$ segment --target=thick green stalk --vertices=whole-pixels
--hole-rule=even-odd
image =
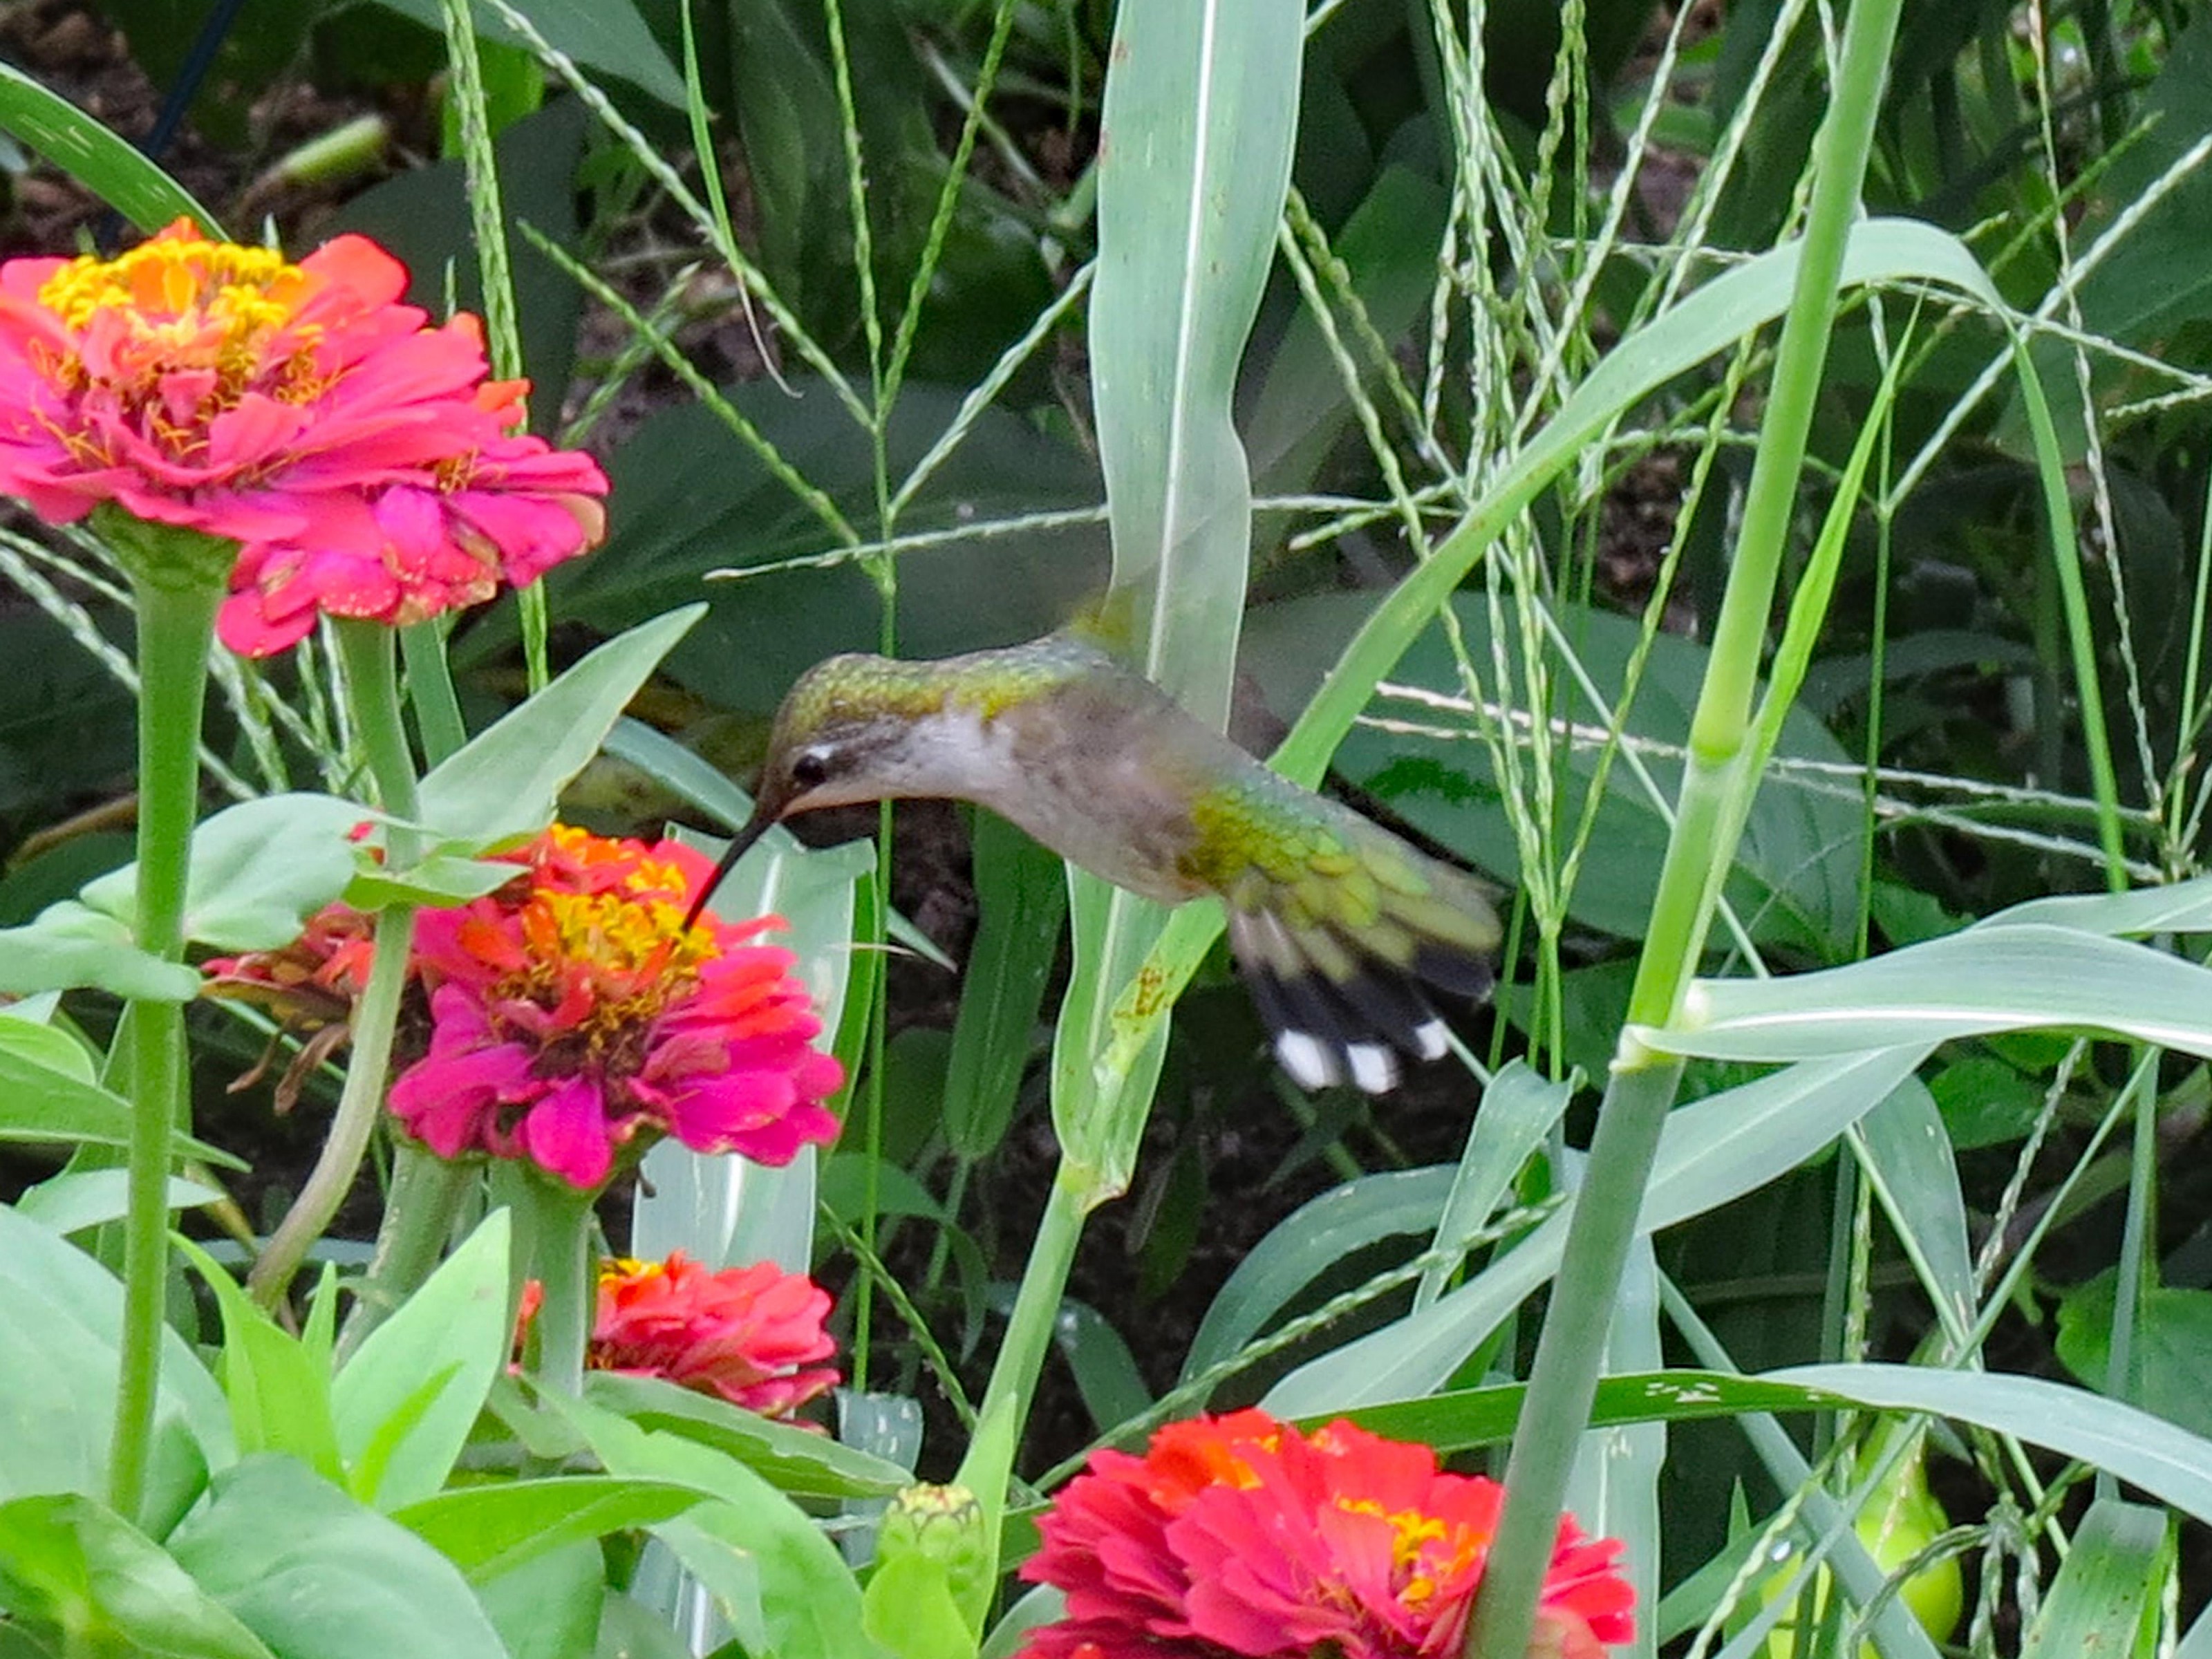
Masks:
[[[975,1430],[954,1482],[975,1493],[983,1510],[990,1559],[996,1560],[1015,1457],[1038,1378],[1048,1354],[1085,1215],[1093,1204],[1097,1183],[1087,1172],[1063,1159],[1048,1197]],[[994,1578],[986,1574],[978,1588],[978,1604],[963,1608],[972,1628],[980,1629]]]
[[[132,562],[140,675],[136,938],[141,948],[167,961],[181,959],[191,836],[198,810],[198,754],[208,659],[222,586],[164,568],[151,559]],[[125,1233],[125,1301],[109,1485],[110,1507],[135,1520],[143,1498],[155,1416],[167,1281],[168,1183],[173,1135],[189,1126],[183,1007],[172,1002],[132,1004],[120,1034],[133,1109]]]
[[[518,1164],[501,1169],[496,1179],[514,1212],[518,1232],[515,1260],[539,1284],[542,1298],[533,1322],[536,1379],[541,1387],[573,1398],[581,1392],[587,1344],[596,1317],[597,1278],[592,1246],[594,1193],[580,1193],[531,1166]]]
[[[442,1159],[421,1146],[403,1139],[394,1146],[392,1178],[376,1248],[337,1346],[342,1362],[428,1277],[444,1255],[463,1203],[478,1174],[473,1164]]]
[[[1602,1368],[1607,1326],[1657,1146],[1680,1074],[1680,1062],[1644,1046],[1632,1027],[1670,1024],[1698,963],[1724,859],[1716,858],[1711,832],[1741,820],[1735,797],[1757,785],[1742,767],[1761,657],[1834,317],[1843,258],[1858,204],[1901,0],[1859,0],[1848,16],[1830,107],[1814,145],[1813,185],[1796,289],[1778,347],[1775,375],[1736,549],[1691,732],[1689,763],[1620,1049],[1615,1059],[1507,1468],[1505,1505],[1468,1631],[1470,1659],[1520,1659],[1528,1648],[1573,1462]]]
[[[405,983],[415,919],[413,906],[394,905],[378,914],[373,963],[367,985],[354,1013],[345,1084],[327,1138],[308,1178],[251,1270],[247,1285],[264,1306],[273,1307],[283,1298],[297,1268],[352,1188],[384,1102],[392,1048]],[[382,809],[398,821],[386,827],[387,866],[403,871],[415,860],[419,837],[410,824],[416,813],[416,778],[398,699],[392,631],[375,623],[341,620],[333,623],[345,671],[345,690]]]

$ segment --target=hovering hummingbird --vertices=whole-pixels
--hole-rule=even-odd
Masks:
[[[753,814],[725,851],[708,892],[768,829],[799,811],[890,798],[960,798],[993,809],[1062,857],[1138,895],[1171,905],[1212,894],[1225,904],[1229,938],[1285,1071],[1309,1091],[1347,1080],[1370,1094],[1395,1086],[1401,1055],[1432,1060],[1447,1051],[1446,1028],[1430,1004],[1427,988],[1472,1000],[1489,994],[1499,924],[1479,884],[1350,810],[1279,776],[1093,643],[1062,632],[1026,644],[927,662],[854,653],[830,657],[799,678],[775,716]]]

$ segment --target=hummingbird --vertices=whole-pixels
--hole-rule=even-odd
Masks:
[[[1284,779],[1091,641],[1066,631],[1020,645],[923,662],[853,653],[826,659],[796,681],[775,717],[752,815],[730,843],[691,915],[746,850],[774,824],[808,810],[894,798],[956,798],[990,807],[1063,858],[1121,887],[1170,906],[1212,895],[1224,905],[1230,943],[1285,1073],[1309,1091],[1346,1081],[1372,1095],[1396,1086],[1401,1057],[1429,1061],[1447,1052],[1447,1032],[1429,994],[1478,1000],[1491,992],[1498,919],[1478,883],[1344,805]]]

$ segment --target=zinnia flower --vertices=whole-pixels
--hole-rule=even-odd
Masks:
[[[1457,1659],[1501,1506],[1503,1491],[1493,1480],[1441,1472],[1431,1448],[1384,1440],[1341,1419],[1309,1436],[1255,1409],[1167,1426],[1142,1457],[1101,1450],[1039,1522],[1044,1547],[1022,1568],[1023,1578],[1057,1585],[1066,1594],[1066,1618],[1030,1633],[1022,1659]],[[1586,1540],[1571,1519],[1563,1518],[1530,1650],[1531,1659],[1601,1659],[1606,1646],[1631,1639],[1632,1590],[1615,1569],[1619,1542]]]
[[[713,874],[709,860],[678,843],[607,840],[558,824],[517,855],[528,876],[465,907],[425,912],[417,919],[416,963],[429,992],[429,1051],[393,1085],[391,1107],[412,1133],[445,1158],[475,1152],[529,1159],[578,1188],[592,1189],[610,1176],[617,1154],[670,1133],[696,1152],[740,1153],[764,1164],[787,1164],[805,1145],[834,1140],[839,1125],[822,1102],[842,1085],[842,1066],[810,1046],[822,1029],[786,950],[744,942],[779,919],[732,925],[706,912],[687,930],[682,922],[693,895]]]
[[[714,1272],[678,1250],[662,1264],[610,1258],[600,1266],[594,1325],[585,1357],[587,1369],[665,1379],[766,1416],[785,1417],[838,1382],[836,1369],[809,1364],[832,1355],[836,1345],[823,1328],[832,1304],[830,1297],[805,1275],[783,1273],[772,1261]],[[526,1293],[525,1328],[537,1299]]]
[[[310,1032],[278,1082],[274,1100],[279,1114],[291,1109],[307,1077],[348,1040],[352,1008],[363,991],[374,957],[374,919],[342,902],[332,902],[310,918],[301,938],[283,948],[211,959],[203,964],[207,994],[230,1000],[252,1002],[274,1009],[283,1024],[259,1063],[230,1085],[233,1092],[249,1086],[263,1074],[274,1057],[277,1038],[285,1032]]]
[[[184,219],[117,258],[20,258],[0,265],[0,485],[51,522],[70,523],[108,501],[140,520],[184,527],[239,544],[219,628],[225,643],[248,655],[270,655],[305,636],[319,612],[403,623],[491,597],[501,580],[520,585],[602,538],[606,479],[592,459],[514,433],[527,383],[489,381],[479,325],[467,314],[434,328],[420,309],[400,303],[405,270],[368,238],[342,235],[294,266],[271,250],[206,240]]]

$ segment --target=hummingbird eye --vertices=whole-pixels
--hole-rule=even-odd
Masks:
[[[817,787],[827,781],[830,774],[830,757],[824,750],[817,748],[802,750],[793,757],[790,768],[790,776],[793,783],[801,788],[809,789]]]

